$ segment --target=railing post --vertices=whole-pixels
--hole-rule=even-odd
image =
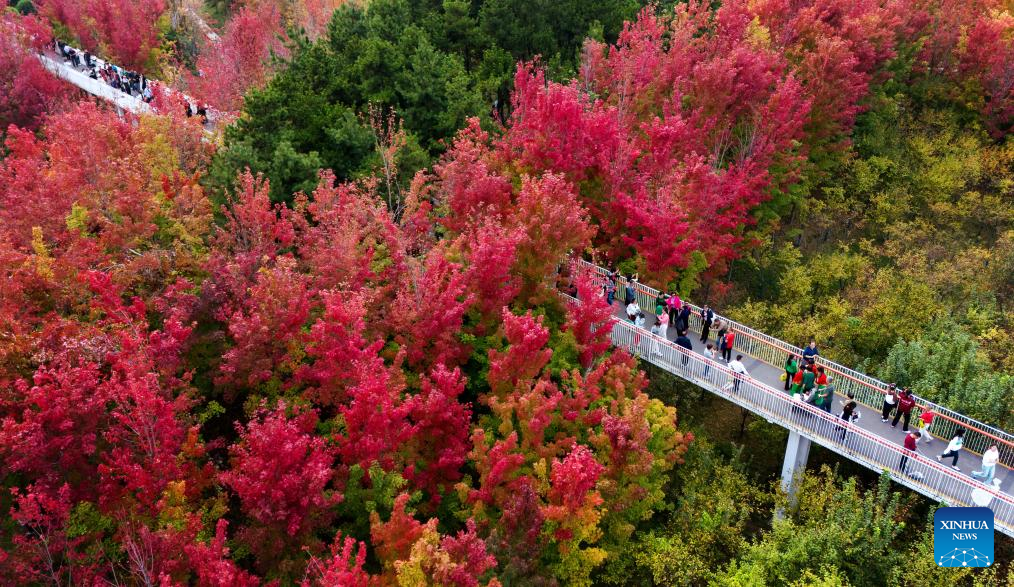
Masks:
[[[790,429],[783,464],[781,478],[781,486],[788,496],[790,505],[794,506],[797,500],[796,492],[798,488],[798,482],[807,463],[811,440]],[[784,513],[779,511],[775,514],[781,518]]]

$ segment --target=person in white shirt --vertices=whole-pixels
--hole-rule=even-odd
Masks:
[[[964,430],[958,430],[948,445],[946,451],[942,454],[937,456],[938,461],[942,461],[942,458],[952,457],[952,468],[957,471],[961,471],[957,464],[960,450],[963,445],[963,438]]]
[[[703,352],[703,356],[710,361],[714,361],[715,355],[713,344],[709,342]],[[704,379],[708,377],[710,370],[710,363],[706,360],[703,375]]]
[[[640,313],[640,309],[636,301],[633,301],[628,304],[626,308],[626,312],[628,317],[632,323],[636,323],[637,318]]]
[[[993,445],[983,454],[981,470],[972,472],[971,475],[977,478],[981,478],[982,482],[988,485],[992,483],[995,475],[996,465],[999,459],[999,451],[997,446]]]
[[[660,327],[657,322],[651,326],[650,331],[653,336],[652,341],[652,355],[660,355],[660,343],[658,338],[656,338],[660,336]]]
[[[729,362],[728,367],[733,373],[733,379],[731,383],[734,392],[738,392],[742,379],[749,376],[749,374],[742,362],[743,356],[742,354],[737,355],[735,360]]]

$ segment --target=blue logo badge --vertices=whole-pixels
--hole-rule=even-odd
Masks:
[[[944,507],[937,510],[934,515],[934,552],[935,562],[941,567],[987,567],[993,563],[994,549],[994,514],[991,509],[984,507]]]

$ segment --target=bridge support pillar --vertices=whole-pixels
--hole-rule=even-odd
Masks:
[[[783,463],[781,478],[781,487],[788,494],[791,505],[795,505],[798,478],[806,467],[811,441],[794,431],[790,430]]]

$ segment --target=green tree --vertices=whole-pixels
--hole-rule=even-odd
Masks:
[[[935,323],[927,333],[915,340],[898,342],[891,350],[881,372],[883,378],[911,387],[915,393],[971,416],[1002,427],[1009,426],[1014,420],[1011,407],[1014,396],[1014,377],[994,371],[975,340],[952,321],[942,320]]]

